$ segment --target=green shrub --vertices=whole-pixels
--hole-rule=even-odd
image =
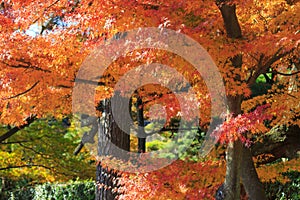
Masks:
[[[274,182],[269,182],[265,183],[265,187],[267,196],[268,199],[273,200],[300,200],[300,172],[296,171],[290,171],[288,172],[282,173],[282,175],[289,178],[291,180],[284,184],[278,181]]]
[[[95,182],[90,180],[88,181],[71,181],[67,183],[63,184],[55,184],[47,183],[30,187],[22,186],[24,187],[17,187],[10,191],[5,191],[1,198],[12,200],[83,200],[81,199],[88,200],[95,200]]]
[[[167,142],[163,142],[158,140],[154,140],[150,142],[148,142],[146,143],[147,151],[156,151],[161,149],[164,148],[164,147],[166,143]]]

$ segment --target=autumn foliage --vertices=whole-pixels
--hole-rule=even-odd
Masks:
[[[157,27],[161,29],[170,29],[189,36],[203,46],[213,59],[224,81],[215,82],[216,87],[224,84],[228,103],[228,111],[222,115],[224,123],[218,126],[213,133],[215,141],[225,145],[242,140],[242,145],[250,148],[275,126],[300,126],[299,85],[300,25],[300,1],[266,0],[262,1],[246,0],[225,1],[221,0],[182,0],[171,1],[167,0],[131,1],[116,0],[112,1],[102,0],[95,1],[87,0],[50,0],[46,2],[27,0],[2,1],[0,8],[0,123],[6,126],[21,128],[30,118],[43,119],[52,117],[61,119],[72,112],[72,91],[77,73],[87,56],[100,45],[113,40],[118,40],[126,31],[143,27]],[[158,49],[139,49],[119,57],[109,66],[103,76],[98,79],[100,84],[95,90],[95,98],[87,100],[95,102],[95,107],[100,100],[112,97],[116,83],[126,74],[140,65],[158,62],[171,67],[181,73],[194,89],[200,109],[190,108],[191,96],[185,96],[177,100],[168,88],[149,84],[137,89],[137,94],[143,99],[146,118],[151,116],[150,107],[157,103],[166,108],[167,115],[159,113],[156,117],[166,117],[168,122],[184,113],[191,113],[190,120],[199,115],[199,127],[206,132],[210,126],[211,116],[215,117],[211,107],[214,100],[208,90],[207,85],[192,65],[178,55]],[[220,186],[224,177],[225,164],[222,160],[188,163],[177,161],[167,168],[139,176],[128,174],[123,177],[126,190],[133,191],[120,197],[124,199],[154,199],[158,195],[163,199],[172,198],[176,194],[177,199],[211,199],[216,188]],[[226,26],[226,16],[222,12],[223,6],[234,10],[241,30],[234,38]],[[0,152],[0,156],[6,159],[5,163],[12,163],[16,157],[14,153]],[[132,78],[119,92],[126,97],[127,86],[136,84],[136,79]],[[259,168],[258,173],[262,180],[266,179],[267,173]],[[171,84],[176,85],[179,80],[167,74]],[[184,102],[182,108],[177,101]],[[165,73],[157,68],[157,73]],[[180,90],[185,85],[178,85]],[[24,139],[22,135],[15,138]],[[260,88],[259,92],[254,89]]]
[[[188,200],[205,199],[209,200],[215,198],[214,194],[217,188],[221,185],[224,178],[225,168],[225,163],[223,159],[216,161],[209,161],[197,163],[193,162],[176,161],[169,166],[160,170],[144,174],[126,174],[122,177],[121,182],[124,186],[120,191],[125,193],[118,198],[121,199],[163,199],[161,200],[170,199],[190,199]],[[284,183],[290,180],[282,175],[283,172],[296,171],[300,171],[299,159],[295,159],[284,163],[279,163],[268,166],[264,166],[257,168],[259,176],[264,183],[279,181]]]

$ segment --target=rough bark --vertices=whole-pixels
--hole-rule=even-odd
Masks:
[[[126,127],[122,127],[126,130],[124,131],[121,129],[120,128],[117,123],[113,118],[112,114],[109,115],[109,119],[111,122],[111,132],[109,133],[110,135],[111,142],[120,148],[128,152],[129,152],[130,148],[130,135],[127,133],[130,133],[130,124],[125,128]],[[122,100],[118,103],[119,109],[117,110],[127,110],[124,108],[129,106],[127,105],[125,105],[121,102]],[[126,115],[124,115],[126,113],[118,113],[118,115],[123,115],[121,118],[124,119],[126,119]],[[111,112],[111,107],[109,101],[107,105],[109,107],[106,109],[110,109],[110,110],[107,110],[107,112]],[[119,98],[122,99],[122,97]]]
[[[130,148],[130,135],[128,134],[130,130],[130,125],[128,124],[125,131],[121,130],[113,118],[111,104],[110,100],[104,100],[103,103],[103,117],[99,120],[98,141],[98,154],[103,156],[104,155],[109,155],[113,152],[112,147],[108,144],[109,139],[113,144],[126,151],[129,152]],[[116,189],[122,186],[118,183],[118,179],[121,175],[121,173],[115,170],[102,166],[101,162],[97,164],[96,173],[97,188],[96,193],[96,200],[111,200],[115,199],[119,194]],[[121,101],[118,106],[122,107],[127,105],[123,105]],[[121,115],[125,113],[119,113]],[[123,160],[124,158],[118,158]]]

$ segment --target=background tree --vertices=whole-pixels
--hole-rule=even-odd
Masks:
[[[2,191],[13,191],[15,186],[9,183],[13,181],[21,183],[22,182],[27,183],[27,185],[40,184],[45,182],[62,181],[81,179],[85,179],[94,177],[94,170],[95,160],[89,157],[89,152],[83,151],[79,157],[71,155],[79,140],[78,131],[74,127],[74,125],[70,126],[69,122],[66,117],[62,122],[51,117],[50,119],[38,119],[27,127],[18,131],[15,135],[0,143],[1,151],[1,156],[0,175],[2,183],[1,187]],[[2,134],[8,131],[9,128],[5,126],[1,126],[0,133]]]

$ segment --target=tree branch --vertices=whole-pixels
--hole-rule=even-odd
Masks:
[[[11,65],[3,61],[1,62],[3,63],[7,66],[13,68],[18,68],[31,69],[44,72],[51,73],[51,71],[46,69],[43,69],[39,67],[33,66],[29,63],[31,62],[27,62],[20,60],[18,60],[16,61],[20,63],[17,65]]]
[[[63,88],[68,89],[72,88],[72,86],[62,85],[57,85],[56,88]]]
[[[33,89],[40,81],[37,81],[37,82],[33,84],[30,88],[21,93],[18,94],[4,99],[4,100],[8,100],[14,98],[15,98],[24,94],[25,94]]]
[[[51,4],[45,8],[44,7],[43,15],[44,13],[44,12],[48,10],[49,8],[53,6],[61,0],[57,0]],[[41,17],[39,17],[33,21],[32,24],[36,23]]]
[[[291,159],[297,157],[297,154],[300,150],[299,135],[300,127],[296,125],[288,127],[288,130],[284,125],[279,126],[279,125],[274,127],[266,134],[261,137],[262,142],[257,142],[251,147],[251,151],[253,156],[263,156],[257,163],[258,165],[265,164],[272,162],[280,158],[289,158]],[[271,154],[271,157],[263,157],[265,154]]]
[[[26,124],[24,124],[20,126],[15,127],[10,130],[4,134],[0,136],[0,143],[2,143],[2,142],[16,133],[20,130],[26,128],[24,127],[28,127],[34,120],[35,122],[36,116],[37,115],[33,115],[29,117],[26,120]]]
[[[34,164],[29,164],[27,165],[21,165],[11,166],[0,168],[0,171],[3,170],[13,169],[18,168],[33,167],[40,167],[51,170],[53,169],[50,167],[44,166],[46,165]]]
[[[273,70],[272,73],[277,74],[284,76],[291,76],[296,75],[300,73],[300,71],[299,71],[292,73],[288,74],[280,72],[276,70]]]
[[[30,142],[32,141],[24,140],[22,141],[17,141],[5,142],[1,142],[0,144],[8,145],[11,144],[18,144]]]
[[[252,76],[248,79],[247,83],[251,86],[253,84],[254,84],[259,75],[267,73],[272,65],[273,64],[280,59],[284,57],[294,51],[294,48],[288,51],[281,53],[280,52],[282,51],[283,47],[282,47],[278,49],[271,58],[266,61],[265,64],[262,63],[265,56],[263,54],[261,55],[258,63],[257,64],[257,69]]]
[[[36,154],[40,155],[43,159],[48,159],[47,156],[49,155],[41,153],[35,150],[35,149],[22,144],[23,143],[18,144],[25,149],[27,149],[35,153]]]
[[[5,170],[13,169],[22,168],[40,167],[47,169],[51,171],[54,171],[55,174],[60,174],[66,176],[71,176],[75,177],[73,176],[75,175],[67,173],[58,171],[57,172],[56,167],[48,167],[44,165],[40,164],[25,164],[23,165],[9,166],[1,168],[0,167],[0,171]],[[72,171],[76,173],[76,171],[72,170]]]

